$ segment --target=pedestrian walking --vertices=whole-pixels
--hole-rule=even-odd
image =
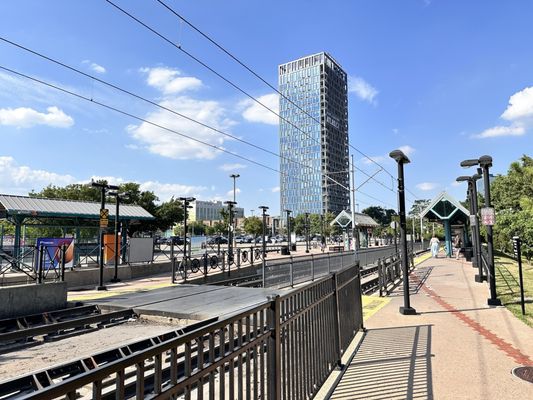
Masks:
[[[454,239],[453,244],[454,242],[455,254],[455,259],[458,260],[460,252],[462,245],[462,241],[459,234],[457,234]]]
[[[438,238],[434,235],[433,235],[430,241],[430,246],[433,259],[438,257],[439,245],[440,243]]]

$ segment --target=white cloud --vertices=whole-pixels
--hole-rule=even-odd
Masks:
[[[348,76],[348,92],[356,94],[359,98],[372,104],[376,104],[376,97],[379,93],[377,89],[363,79],[363,78],[356,76]]]
[[[370,159],[366,157],[364,157],[360,160],[365,164],[372,164],[375,162],[379,163],[383,162],[387,160],[387,157],[383,156],[371,156]]]
[[[274,187],[270,190],[274,193],[276,193],[280,192],[280,187],[278,186]]]
[[[14,158],[9,156],[0,156],[0,192],[8,194],[18,194],[27,195],[33,189],[38,191],[51,183],[55,185],[67,185],[75,182],[75,178],[67,174],[63,175],[39,169],[33,169],[28,166],[18,164]]]
[[[226,196],[232,200],[233,198],[233,190],[234,189],[230,190],[226,193]],[[236,190],[235,191],[238,196],[241,192],[240,188],[236,188]]]
[[[221,165],[220,164],[219,169],[220,169],[227,172],[236,170],[241,169],[243,169],[247,167],[247,165],[238,163],[226,163]]]
[[[176,198],[182,196],[188,196],[199,197],[201,193],[207,190],[207,187],[203,186],[192,186],[180,184],[172,183],[161,183],[157,181],[147,181],[140,184],[140,189],[143,191],[152,191],[159,197],[160,201],[167,201],[172,197]]]
[[[422,191],[429,191],[433,190],[438,187],[438,184],[430,182],[423,182],[416,185],[416,188]]]
[[[96,63],[92,62],[89,60],[83,60],[82,63],[88,65],[91,70],[99,74],[105,74],[106,72],[106,68]]]
[[[414,148],[408,145],[402,145],[404,146],[400,146],[398,149],[402,151],[405,155],[409,157],[411,155],[416,151]]]
[[[451,186],[456,187],[461,186],[465,183],[463,182],[453,181],[451,184]]]
[[[136,126],[129,126],[127,129],[131,136],[152,153],[174,159],[211,159],[215,158],[219,150],[144,122]],[[160,104],[165,107],[191,117],[219,130],[226,131],[235,123],[226,117],[226,111],[217,101],[209,101],[197,100],[184,96],[180,96],[170,99],[164,100]],[[221,148],[227,137],[161,109],[148,114],[145,118],[150,121],[164,127]]]
[[[156,67],[154,68],[142,68],[141,71],[147,74],[147,84],[161,91],[165,94],[177,94],[189,90],[193,90],[201,88],[203,84],[199,78],[183,76],[179,70],[165,67]]]
[[[14,126],[18,128],[29,128],[38,125],[45,125],[53,127],[66,128],[71,127],[74,123],[74,119],[70,116],[66,114],[60,109],[57,107],[53,106],[47,108],[47,113],[42,113],[28,107],[10,108],[6,108],[0,109],[0,125]]]
[[[507,108],[501,116],[501,118],[511,121],[521,120],[527,118],[533,117],[533,87],[527,87],[521,91],[517,92],[510,97],[509,102]]]
[[[482,132],[478,134],[472,137],[483,139],[481,138],[487,138],[503,136],[520,136],[525,134],[525,129],[522,125],[515,125],[517,124],[509,126],[497,126],[487,129]]]
[[[279,125],[279,117],[261,105],[251,99],[243,100],[240,105],[245,108],[242,114],[243,118],[251,122],[257,122],[272,125]],[[279,95],[276,93],[269,94],[258,97],[257,100],[279,115]]]

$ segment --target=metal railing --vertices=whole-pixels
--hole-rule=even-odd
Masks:
[[[127,355],[87,368],[59,368],[57,376],[40,379],[39,385],[32,385],[32,391],[17,392],[14,382],[0,383],[0,394],[8,390],[11,396],[23,399],[87,398],[108,399],[142,398],[163,399],[171,398],[198,399],[206,398],[215,399],[308,399],[313,397],[333,369],[340,364],[341,356],[358,330],[362,328],[362,318],[359,267],[357,264],[283,296],[273,296],[263,303],[245,311],[184,334],[164,340],[143,341],[147,344]]]

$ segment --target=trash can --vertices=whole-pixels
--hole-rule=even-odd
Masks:
[[[473,249],[472,247],[468,247],[464,249],[464,254],[466,261],[471,261],[473,256]]]
[[[281,255],[287,255],[291,254],[289,252],[289,247],[287,246],[282,246],[281,249]]]
[[[291,251],[297,251],[297,247],[296,243],[292,243],[291,246]]]

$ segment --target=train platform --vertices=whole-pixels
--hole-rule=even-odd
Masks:
[[[316,398],[347,399],[473,399],[496,400],[533,398],[533,384],[514,376],[511,371],[516,367],[533,365],[533,330],[514,316],[504,307],[487,307],[489,292],[487,283],[475,283],[474,278],[476,271],[468,261],[445,258],[429,258],[418,265],[410,276],[411,306],[417,310],[417,315],[407,316],[399,313],[399,308],[403,303],[403,294],[400,286],[389,298],[389,302],[367,317],[365,321],[366,332],[358,335],[346,353],[343,361],[346,366],[342,371],[333,374]]]

